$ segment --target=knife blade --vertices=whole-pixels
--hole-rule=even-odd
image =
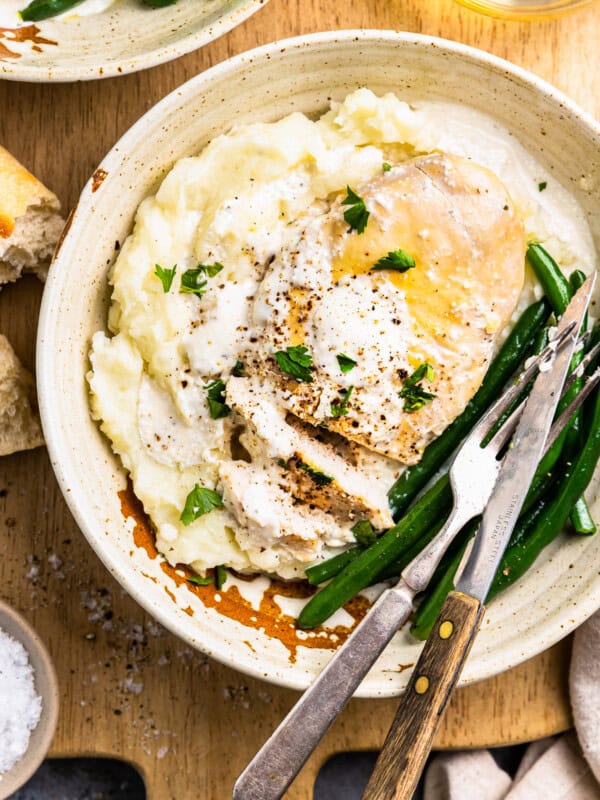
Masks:
[[[539,372],[508,451],[504,458],[491,498],[484,512],[471,552],[456,586],[457,591],[484,602],[497,569],[516,523],[528,490],[543,453],[572,357],[576,347],[582,321],[587,310],[595,283],[595,273],[585,281],[568,306],[557,327],[557,334],[576,322],[571,340],[564,345],[554,358],[554,363]]]

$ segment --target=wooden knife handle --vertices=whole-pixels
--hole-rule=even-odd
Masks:
[[[363,800],[411,800],[429,753],[447,701],[457,681],[480,624],[484,607],[478,600],[458,592],[452,592],[448,596],[418,661],[363,796]]]

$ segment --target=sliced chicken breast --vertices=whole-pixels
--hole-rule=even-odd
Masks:
[[[295,502],[333,513],[336,520],[349,527],[358,519],[369,519],[377,529],[384,529],[393,524],[386,493],[389,484],[355,466],[356,455],[340,441],[334,443],[326,432],[309,426],[290,416],[282,416],[273,401],[252,379],[230,378],[227,385],[227,402],[252,429],[256,439],[251,443],[244,439],[251,451],[259,447],[279,468],[270,479],[283,486]]]

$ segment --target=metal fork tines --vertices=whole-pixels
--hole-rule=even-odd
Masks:
[[[445,552],[464,525],[483,511],[493,491],[501,462],[499,458],[514,432],[524,408],[526,389],[539,370],[551,368],[554,358],[563,345],[577,335],[576,323],[569,325],[565,323],[553,341],[527,367],[519,377],[478,422],[455,455],[449,475],[455,503],[448,519],[438,534],[404,570],[398,583],[384,591],[363,620],[246,768],[234,786],[234,800],[275,800],[281,797],[310,754],[398,629],[411,615],[415,595],[426,587]],[[600,369],[587,379],[583,389],[554,424],[553,431],[557,437],[572,415],[600,380]],[[574,380],[581,376],[586,366],[580,366],[574,376]],[[588,366],[595,355],[585,361]],[[499,424],[510,409],[511,413]]]
[[[449,517],[440,531],[402,572],[402,578],[414,595],[426,589],[436,569],[451,543],[465,524],[483,511],[493,490],[501,464],[498,457],[514,433],[524,407],[525,397],[517,405],[486,444],[486,440],[503,416],[524,393],[525,388],[540,370],[550,366],[557,352],[573,333],[575,322],[567,327],[532,361],[508,390],[490,407],[463,442],[455,456],[448,474],[453,494],[454,502]],[[572,404],[571,416],[584,400],[577,395]],[[554,442],[569,420],[560,418],[561,428],[554,435]],[[569,387],[565,385],[561,397],[565,394]]]

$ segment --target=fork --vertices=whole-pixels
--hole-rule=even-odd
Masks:
[[[511,439],[523,411],[526,388],[538,371],[550,367],[556,353],[574,332],[575,322],[561,332],[527,367],[513,384],[485,413],[466,438],[454,457],[449,474],[454,503],[447,521],[435,537],[405,568],[397,584],[383,592],[363,620],[263,746],[238,779],[234,787],[233,800],[275,800],[282,796],[318,743],[396,632],[412,613],[414,596],[426,588],[449,545],[467,522],[482,513],[492,493],[501,464],[500,455]],[[544,455],[554,443],[572,416],[600,381],[600,367],[589,377],[583,373],[600,353],[600,342],[587,354],[565,382],[561,396],[565,394],[576,379],[584,377],[584,386],[554,423],[545,446]],[[517,404],[496,431],[502,416]]]

